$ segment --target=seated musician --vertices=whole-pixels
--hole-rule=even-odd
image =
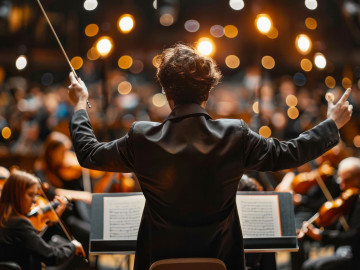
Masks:
[[[14,171],[6,181],[3,188],[3,193],[0,199],[0,261],[10,261],[18,263],[23,270],[42,270],[41,262],[47,265],[58,265],[70,258],[75,254],[85,254],[81,244],[75,240],[63,245],[54,247],[46,243],[39,235],[27,217],[27,213],[29,213],[38,193],[38,181],[33,175],[20,171]]]
[[[90,205],[92,198],[92,193],[83,190],[82,173],[83,171],[74,154],[71,150],[72,144],[68,137],[64,134],[59,132],[52,132],[47,138],[44,146],[43,153],[40,159],[35,162],[35,175],[39,177],[43,183],[48,183],[47,197],[51,200],[55,195],[66,196],[70,196],[74,202],[72,208],[66,210],[63,216],[63,220],[75,236],[81,243],[87,252],[90,232]],[[55,226],[45,233],[44,238],[48,240],[55,234],[62,234],[59,228]]]
[[[347,269],[345,270],[359,269],[360,265],[355,264],[354,261],[355,257],[359,257],[360,254],[355,254],[355,251],[359,253],[359,247],[360,243],[355,239],[358,239],[360,227],[360,200],[357,192],[360,187],[360,158],[350,157],[340,162],[338,169],[338,179],[340,183],[340,188],[343,192],[351,190],[355,190],[354,198],[351,198],[348,209],[345,209],[345,218],[348,228],[346,228],[339,222],[336,230],[324,229],[326,230],[320,230],[311,224],[309,225],[305,223],[300,234],[306,233],[309,237],[322,242],[321,243],[325,245],[333,245],[337,248],[335,254],[327,257],[306,260],[302,267],[304,270],[317,269],[315,270]]]

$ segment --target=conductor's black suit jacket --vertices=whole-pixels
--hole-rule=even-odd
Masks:
[[[235,197],[239,180],[245,170],[274,171],[298,166],[317,157],[337,144],[339,139],[338,130],[333,120],[326,120],[311,130],[288,142],[280,142],[275,139],[266,139],[251,131],[243,120],[226,119],[212,120],[206,111],[196,104],[177,105],[164,123],[146,122],[134,122],[127,135],[114,141],[103,143],[98,142],[93,133],[86,111],[82,110],[75,112],[70,123],[71,136],[79,162],[84,167],[101,170],[120,172],[134,172],[139,180],[146,202],[138,235],[135,262],[135,270],[147,270],[152,262],[160,259],[182,257],[213,257],[222,259],[229,270],[245,269],[243,240],[236,205]]]

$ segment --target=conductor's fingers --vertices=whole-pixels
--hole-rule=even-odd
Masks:
[[[334,99],[334,94],[329,92],[327,94],[326,92],[325,98],[330,106],[333,105]]]
[[[71,84],[71,85],[75,85],[80,83],[79,82],[76,78],[73,72],[70,72],[69,76]]]
[[[351,90],[351,88],[348,88],[340,99],[339,102],[341,103],[345,103],[345,100],[346,102],[350,94]]]

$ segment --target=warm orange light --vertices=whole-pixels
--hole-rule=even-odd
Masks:
[[[107,36],[103,36],[105,37],[101,37],[96,43],[96,48],[100,54],[100,55],[104,57],[108,55],[112,49],[113,45],[113,42],[111,38]]]
[[[327,76],[325,79],[325,85],[329,88],[334,88],[336,85],[336,80],[331,76]]]
[[[298,98],[297,100],[296,96],[292,95],[288,95],[286,98],[286,102],[287,106],[292,107],[296,106],[298,102]]]
[[[133,60],[131,56],[125,55],[123,56],[121,56],[118,61],[118,66],[122,69],[128,69],[132,66],[133,62]]]
[[[77,70],[81,68],[83,64],[83,59],[81,57],[77,56],[75,58],[74,56],[71,60],[71,64],[75,71],[76,70]]]
[[[11,135],[11,129],[9,127],[5,127],[3,128],[1,133],[4,139],[9,139]]]
[[[200,54],[206,55],[206,56],[214,54],[215,46],[213,42],[210,38],[202,37],[204,38],[200,38],[198,42],[196,47]]]
[[[229,38],[235,38],[238,34],[238,29],[233,25],[228,25],[224,27],[224,35]]]
[[[261,61],[262,65],[265,69],[273,69],[275,65],[275,61],[273,57],[269,56],[264,56]]]
[[[225,60],[226,65],[230,68],[233,69],[237,68],[238,66],[239,68],[240,63],[240,59],[235,55],[228,55]]]
[[[289,118],[294,119],[298,118],[299,114],[299,110],[295,107],[290,107],[287,112]]]
[[[85,31],[86,36],[91,37],[92,37],[98,34],[99,30],[99,27],[95,24],[90,24],[86,26]]]
[[[312,43],[310,39],[307,35],[303,34],[299,34],[296,38],[295,44],[297,49],[300,53],[305,55],[305,54],[309,53],[312,47]]]
[[[124,82],[119,83],[118,87],[118,91],[121,95],[125,95],[130,93],[132,89],[132,87],[131,83],[127,81],[122,81]]]
[[[303,70],[307,72],[311,71],[313,66],[311,61],[309,59],[305,58],[303,60],[302,58],[300,65]]]
[[[262,137],[269,138],[271,135],[271,131],[270,127],[266,126],[262,126],[259,130],[259,135],[264,136]]]

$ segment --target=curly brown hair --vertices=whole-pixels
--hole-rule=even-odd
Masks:
[[[191,46],[180,43],[178,43],[173,46],[164,50],[160,56],[160,64],[157,70],[157,77],[161,85],[166,92],[169,98],[173,100],[175,104],[201,103],[207,99],[210,90],[218,83],[222,76],[220,71],[213,59],[202,55]]]

